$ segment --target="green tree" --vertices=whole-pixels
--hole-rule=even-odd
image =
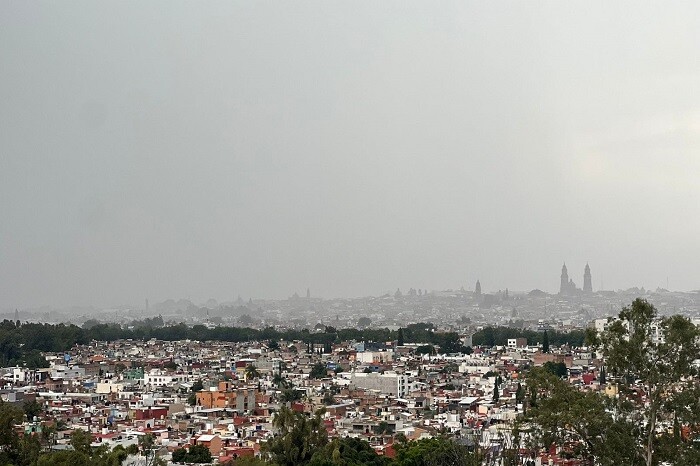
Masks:
[[[200,380],[198,380],[194,382],[191,388],[192,393],[193,392],[197,392],[203,390],[203,382]]]
[[[516,391],[515,396],[516,404],[520,404],[524,403],[525,399],[525,390],[521,383],[519,382],[518,382]]]
[[[396,466],[477,466],[481,465],[481,459],[477,453],[471,451],[465,446],[456,443],[448,438],[442,437],[431,438],[414,441],[403,444],[396,444],[396,449],[397,455],[395,461]]]
[[[56,452],[48,453],[40,456],[37,461],[37,466],[94,466],[90,456],[86,453],[75,451],[58,451]]]
[[[546,448],[554,444],[565,450],[567,455],[590,464],[609,466],[624,464],[635,466],[641,464],[641,460],[634,450],[634,424],[623,419],[616,419],[612,414],[612,407],[614,400],[594,392],[584,392],[579,390],[544,368],[535,368],[528,372],[527,384],[532,393],[538,394],[537,401],[518,422],[518,430],[523,431],[536,448]]]
[[[43,425],[41,433],[41,440],[42,444],[48,451],[52,451],[57,442],[57,430],[56,426],[50,425]]]
[[[559,362],[556,363],[551,361],[548,361],[543,364],[543,368],[553,374],[561,378],[568,376],[568,370],[565,363]]]
[[[35,416],[39,416],[43,410],[43,406],[35,400],[28,400],[23,403],[23,410],[27,418],[27,420],[32,421]]]
[[[24,356],[24,362],[29,369],[46,368],[50,366],[49,362],[46,359],[39,350],[32,350]]]
[[[17,407],[9,403],[0,400],[0,444],[3,448],[0,448],[0,464],[15,464],[19,454],[19,436],[14,426],[22,423],[24,416],[23,411]]]
[[[181,448],[174,450],[172,454],[172,460],[176,463],[211,463],[212,459],[210,450],[205,445],[194,445],[187,448],[189,449]]]
[[[381,435],[389,435],[393,433],[393,428],[385,421],[380,421],[374,429],[373,429],[376,434]]]
[[[327,434],[321,418],[322,411],[318,411],[311,419],[302,413],[295,412],[283,406],[273,419],[273,425],[277,432],[275,437],[263,444],[263,450],[273,462],[281,466],[291,466],[307,464],[318,450],[328,443]]]
[[[663,449],[657,450],[657,445],[667,440],[667,436],[658,434],[659,420],[676,420],[684,425],[695,426],[700,423],[698,369],[694,362],[700,358],[700,330],[688,319],[682,316],[659,317],[655,308],[645,300],[636,299],[631,306],[625,307],[602,335],[595,341],[601,349],[609,372],[606,376],[619,386],[619,402],[616,407],[617,414],[637,426],[638,436],[634,444],[640,446],[639,453],[647,466],[667,459],[661,456]],[[684,442],[680,438],[669,440],[673,446],[672,450],[676,456],[691,455],[694,448],[692,442]]]
[[[245,456],[234,459],[235,460],[230,460],[222,464],[222,466],[263,466],[271,464],[261,458],[253,456]]]
[[[194,445],[189,448],[187,455],[187,462],[198,463],[210,463],[212,460],[212,456],[210,450],[206,446],[202,445]]]
[[[138,445],[137,450],[145,459],[145,466],[151,466],[159,464],[162,460],[157,457],[156,439],[154,435],[150,433],[138,437]]]
[[[174,371],[178,369],[178,365],[172,360],[171,360],[166,363],[165,363],[163,367],[166,369]]]
[[[309,378],[314,379],[321,379],[327,377],[327,365],[321,362],[317,362],[319,363],[314,364],[309,375]]]
[[[542,346],[542,349],[543,353],[549,353],[550,351],[550,347],[549,336],[547,330],[544,330]]]
[[[330,391],[326,391],[323,396],[322,401],[323,405],[331,405],[335,404],[335,400],[332,393]]]
[[[20,465],[35,465],[39,458],[42,448],[40,441],[40,436],[36,435],[25,435],[20,439],[19,446],[19,452],[17,464]]]
[[[300,400],[302,398],[302,394],[300,390],[297,390],[293,387],[285,387],[282,391],[280,396],[280,400],[284,403],[289,403]]]
[[[70,444],[74,449],[75,451],[89,455],[92,451],[91,442],[92,444],[92,435],[88,432],[84,430],[80,429],[76,429],[72,434],[70,440]]]
[[[182,463],[186,461],[187,454],[187,450],[184,448],[177,448],[179,449],[175,449],[172,453],[172,461],[175,463]]]
[[[255,365],[251,364],[247,366],[246,365],[245,371],[246,379],[256,379],[260,377],[261,375]]]
[[[397,341],[397,346],[403,346],[404,344],[404,335],[403,328],[399,328],[398,330]]]
[[[440,334],[434,338],[438,338],[438,343],[440,347],[440,352],[445,354],[452,353],[459,353],[463,352],[464,348],[458,334],[453,332]]]
[[[336,438],[314,453],[309,463],[310,466],[336,466],[340,465],[345,466],[382,466],[390,464],[390,460],[377,454],[367,441],[357,438],[351,438]]]

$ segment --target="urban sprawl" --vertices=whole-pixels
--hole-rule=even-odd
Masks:
[[[86,311],[59,330],[76,329],[63,350],[44,341],[11,343],[11,335],[36,329],[46,331],[55,346],[58,325],[42,323],[63,318],[60,311],[34,310],[7,315],[2,325],[2,410],[23,409],[10,425],[15,439],[38,437],[42,451],[51,454],[77,450],[76,432],[87,433],[91,450],[124,448],[124,464],[165,464],[186,463],[257,464],[252,461],[308,464],[315,451],[294,458],[269,446],[291,432],[289,424],[305,418],[324,436],[321,445],[341,439],[357,439],[385,464],[403,458],[405,464],[432,464],[406,462],[409,446],[432,438],[452,443],[471,455],[476,464],[571,465],[606,464],[581,432],[565,433],[570,425],[561,422],[547,442],[537,441],[537,422],[546,398],[555,399],[561,389],[616,401],[627,396],[643,407],[654,405],[654,392],[639,373],[627,381],[616,368],[613,354],[608,365],[605,341],[595,341],[614,329],[621,309],[649,304],[656,309],[647,339],[653,346],[666,344],[665,321],[676,314],[700,326],[700,293],[637,289],[612,291],[592,290],[590,270],[586,265],[582,289],[577,287],[563,266],[559,292],[553,295],[539,290],[483,292],[479,282],[468,290],[427,291],[413,288],[376,297],[349,299],[316,299],[309,291],[283,300],[236,300],[227,304],[211,301],[199,306],[187,301],[169,301],[138,309]],[[668,434],[692,443],[696,424],[684,421],[677,410],[673,416],[642,414],[641,423],[653,429],[653,443]],[[363,464],[340,461],[341,451],[336,447],[325,464]],[[681,392],[691,374],[668,385]],[[641,465],[649,445],[639,444]],[[626,322],[617,331],[637,327]],[[622,342],[636,338],[630,331]]]

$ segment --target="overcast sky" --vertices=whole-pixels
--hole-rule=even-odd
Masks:
[[[361,296],[408,288],[470,288],[479,277],[485,290],[558,290],[562,261],[580,287],[585,263],[591,263],[594,289],[667,286],[679,290],[700,289],[700,2],[414,2],[112,1],[30,2],[0,1],[0,307],[137,304],[171,298],[285,297],[310,287],[314,296]]]

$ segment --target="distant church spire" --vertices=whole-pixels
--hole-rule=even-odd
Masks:
[[[584,278],[583,291],[587,293],[591,293],[592,291],[592,281],[590,268],[588,264],[589,263],[587,263],[584,270]]]
[[[573,280],[569,278],[567,268],[564,262],[562,269],[560,280],[560,288],[559,295],[572,296],[577,294],[581,291],[576,286]]]
[[[569,287],[569,280],[567,268],[565,262],[562,267],[561,275],[560,280],[560,294],[567,294],[567,291]]]
[[[481,290],[481,285],[479,280],[477,280],[475,287],[475,295],[477,296],[481,296],[482,291]]]

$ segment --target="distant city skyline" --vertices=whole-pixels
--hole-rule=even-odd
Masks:
[[[593,286],[591,268],[587,262],[581,274],[583,287],[579,286],[568,273],[569,268],[564,261],[561,269],[559,289],[555,290],[542,287],[536,287],[524,289],[520,289],[507,286],[482,287],[481,280],[477,278],[474,285],[463,284],[453,287],[422,288],[418,286],[397,287],[378,292],[349,296],[317,294],[312,294],[312,287],[306,287],[305,291],[295,290],[280,296],[254,296],[246,295],[244,302],[249,299],[276,300],[281,300],[295,296],[299,297],[303,294],[308,298],[337,299],[349,299],[373,296],[394,295],[397,290],[405,293],[412,289],[421,290],[425,292],[437,292],[450,290],[459,291],[460,289],[480,295],[507,291],[511,293],[527,293],[534,290],[540,290],[552,295],[570,295],[578,293],[594,293],[600,291],[611,291],[626,290],[634,288],[645,289],[652,291],[659,289],[668,289],[664,286],[646,287],[642,285],[634,285],[622,288],[601,288]],[[131,306],[137,309],[142,307],[148,311],[150,302],[160,303],[170,300],[179,300],[184,299],[189,300],[196,304],[204,304],[208,301],[214,300],[218,303],[233,303],[241,299],[241,293],[233,297],[220,297],[212,296],[197,299],[190,296],[167,296],[155,300],[150,297],[144,298],[140,307],[137,303],[123,302],[101,305],[88,303],[84,304],[70,304],[62,306],[47,304],[35,306],[8,306],[5,311],[21,308],[28,309],[46,307],[64,308],[77,307],[85,307],[106,308],[124,306]],[[668,291],[688,292],[693,290],[672,290]]]

